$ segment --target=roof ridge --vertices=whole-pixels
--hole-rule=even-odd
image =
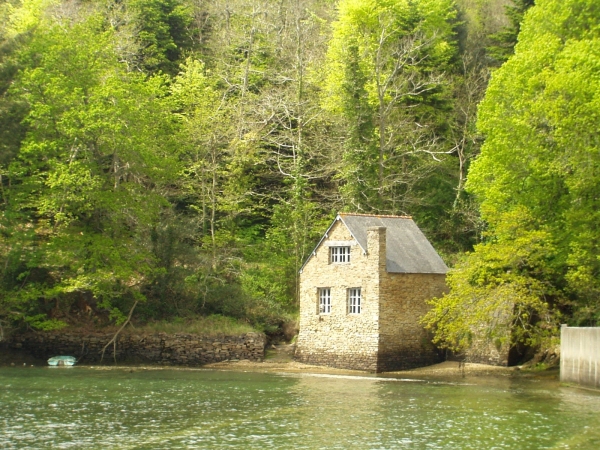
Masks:
[[[338,213],[338,215],[343,216],[349,215],[352,216],[375,217],[378,218],[389,218],[412,219],[412,216],[408,216],[388,215],[373,214],[353,213],[349,213],[343,212],[345,213]]]

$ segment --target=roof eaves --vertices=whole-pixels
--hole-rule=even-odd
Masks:
[[[412,219],[412,216],[402,215],[383,215],[373,214],[353,213],[341,213],[338,215],[343,216],[359,216],[366,217],[385,218],[389,218]]]

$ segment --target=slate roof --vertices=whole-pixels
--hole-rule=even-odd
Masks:
[[[348,229],[363,251],[367,252],[367,228],[377,226],[386,228],[386,264],[387,272],[394,273],[412,273],[447,274],[448,268],[425,236],[410,217],[400,216],[370,215],[339,213],[329,229],[334,225],[337,220],[341,220]],[[328,237],[326,232],[315,249]],[[305,263],[312,257],[312,254]]]

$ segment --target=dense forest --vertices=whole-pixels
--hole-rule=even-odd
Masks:
[[[510,0],[5,0],[0,9],[0,188],[0,326],[56,329],[76,322],[82,311],[92,310],[102,323],[122,323],[133,306],[136,321],[173,320],[216,314],[233,317],[270,332],[295,318],[298,270],[337,211],[411,215],[451,267],[449,294],[435,301],[431,313],[423,319],[440,345],[456,349],[467,346],[473,330],[483,330],[492,338],[505,338],[507,319],[513,323],[514,339],[536,344],[554,336],[560,321],[592,326],[600,320],[599,158],[600,70],[600,4],[592,0]]]

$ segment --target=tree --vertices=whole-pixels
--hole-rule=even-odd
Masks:
[[[455,53],[452,22],[455,16],[453,2],[444,0],[411,2],[410,1],[342,1],[339,5],[339,18],[333,25],[333,36],[328,48],[328,70],[326,107],[340,115],[345,123],[348,140],[343,156],[341,192],[348,207],[360,211],[403,213],[414,210],[420,199],[416,192],[435,168],[437,162],[447,150],[441,143],[445,123],[440,113],[449,108],[449,95],[443,74]]]
[[[553,306],[560,295],[553,283],[556,273],[549,263],[556,257],[557,249],[550,232],[543,229],[527,229],[534,221],[525,209],[517,208],[502,216],[502,221],[488,241],[476,245],[473,252],[464,255],[450,272],[447,281],[450,291],[441,298],[432,300],[432,308],[421,321],[434,332],[434,341],[438,346],[458,352],[464,351],[476,340],[487,340],[501,347],[519,342],[532,347],[547,345],[557,330],[557,318]]]
[[[498,32],[490,36],[493,44],[488,47],[488,54],[493,58],[500,63],[507,61],[509,57],[513,54],[525,12],[534,5],[534,0],[513,0],[511,6],[506,6],[506,15],[509,20],[510,24]]]
[[[137,54],[137,64],[146,71],[152,73],[159,71],[173,75],[177,73],[178,67],[185,54],[185,50],[189,49],[192,45],[194,34],[190,32],[192,17],[188,8],[179,0],[127,0],[126,5],[132,16],[131,23],[139,48]]]
[[[434,241],[437,249],[443,253],[450,264],[459,253],[472,250],[474,243],[480,240],[482,223],[479,216],[477,203],[472,195],[465,191],[467,173],[471,163],[479,153],[483,138],[476,128],[477,107],[483,98],[489,81],[492,65],[486,50],[490,43],[490,36],[507,26],[506,5],[512,0],[457,0],[457,26],[458,54],[449,77],[448,84],[452,90],[453,110],[443,113],[448,123],[447,141],[451,157],[446,159],[439,170],[446,176],[440,177],[445,182],[437,195],[426,195],[437,208],[428,208],[426,217],[420,212],[418,219],[430,239]],[[454,188],[454,198],[452,199],[450,187]]]
[[[469,255],[457,273],[451,276],[452,292],[434,303],[438,314],[427,316],[428,323],[436,328],[437,339],[447,343],[456,342],[458,334],[469,332],[467,327],[445,335],[441,330],[448,329],[452,317],[440,313],[444,304],[451,304],[467,322],[473,311],[469,306],[470,291],[477,288],[481,298],[494,299],[496,289],[512,287],[518,292],[528,292],[528,298],[547,309],[556,317],[561,310],[569,316],[572,323],[590,325],[597,324],[600,317],[600,249],[598,245],[599,191],[598,93],[600,89],[600,28],[598,21],[600,6],[597,2],[584,0],[540,0],[526,14],[514,56],[495,72],[480,108],[478,124],[486,139],[479,156],[469,171],[467,189],[476,195],[481,205],[481,214],[487,225],[486,242]],[[522,255],[517,266],[507,263],[502,265],[503,276],[494,280],[483,277],[462,277],[465,283],[456,283],[452,280],[461,278],[460,272],[495,269],[486,254],[505,253],[503,261],[510,261],[513,255]],[[530,336],[544,336],[548,322],[538,307],[528,313],[526,325]],[[519,295],[501,305],[516,316]],[[481,317],[484,327],[491,324]],[[513,234],[504,232],[508,228],[514,229]]]
[[[27,132],[17,155],[4,170],[10,187],[4,190],[0,221],[3,234],[2,259],[2,296],[0,315],[14,319],[27,320],[39,327],[58,325],[56,320],[68,314],[71,304],[83,295],[90,294],[118,320],[124,318],[121,311],[133,302],[144,298],[143,287],[161,270],[149,249],[149,231],[167,204],[161,191],[174,177],[178,167],[170,137],[174,126],[164,100],[164,80],[160,77],[148,78],[138,73],[128,72],[114,51],[112,31],[105,29],[102,17],[92,16],[55,24],[42,21],[19,56],[24,68],[11,88],[11,95],[26,102],[28,109],[26,118]]]
[[[318,102],[319,92],[316,78],[311,73],[318,64],[322,62],[324,39],[319,38],[323,28],[323,11],[315,1],[295,0],[281,3],[278,13],[277,21],[280,27],[280,38],[273,52],[279,58],[273,65],[271,83],[264,88],[262,97],[258,102],[258,122],[266,125],[260,131],[264,157],[270,169],[270,176],[280,180],[280,187],[271,193],[271,199],[277,201],[271,212],[270,226],[266,233],[266,253],[262,254],[265,262],[262,272],[272,279],[272,284],[280,303],[290,310],[297,307],[299,271],[322,227],[323,211],[327,210],[328,202],[319,203],[317,184],[331,176],[333,171],[328,159],[327,138],[323,130],[322,110]],[[273,258],[268,255],[277,255],[277,268],[268,267]]]

